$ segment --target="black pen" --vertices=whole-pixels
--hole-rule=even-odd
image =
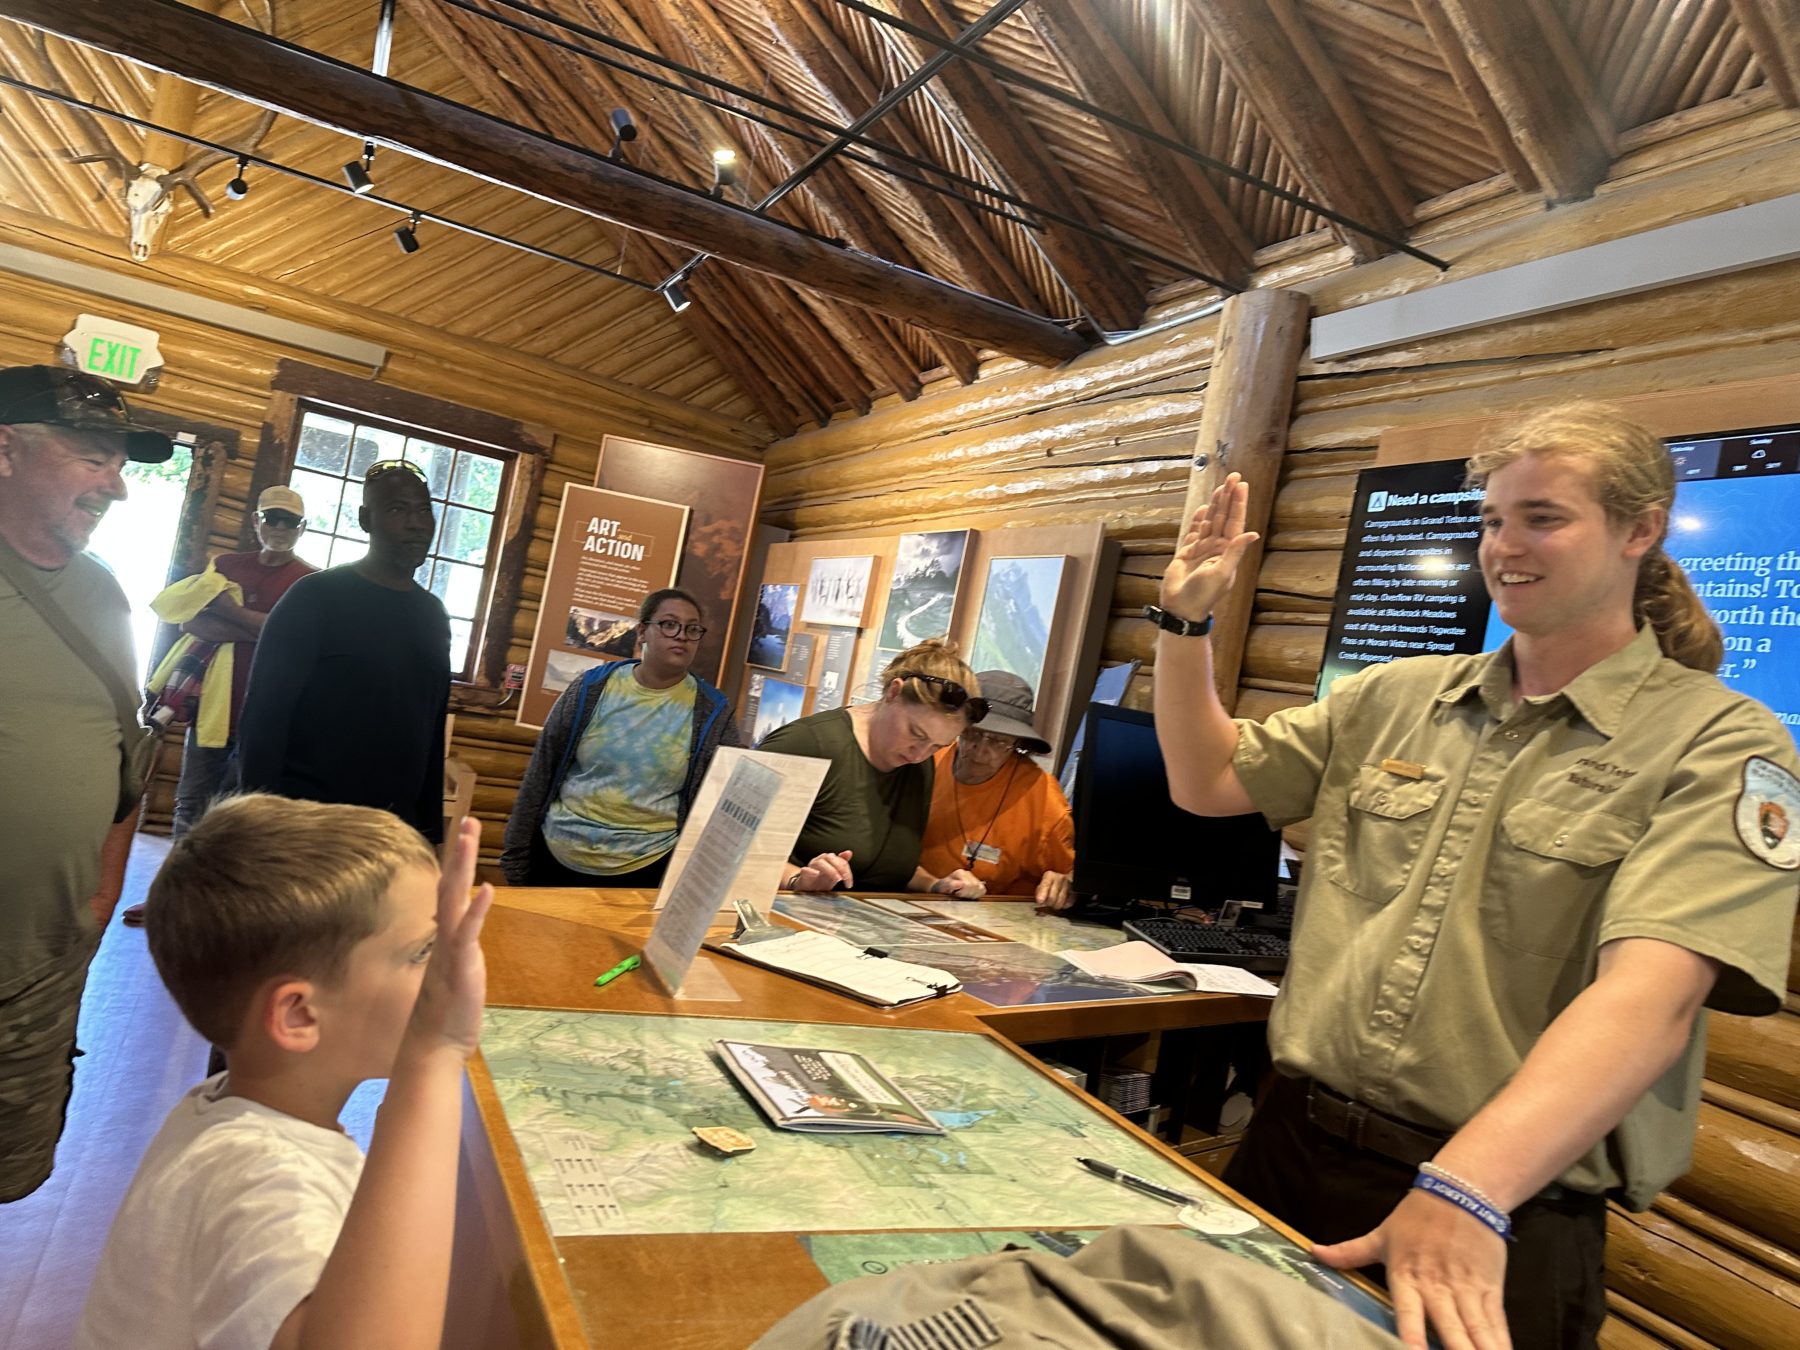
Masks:
[[[1106,1180],[1113,1181],[1172,1204],[1183,1205],[1198,1203],[1195,1197],[1160,1185],[1111,1165],[1088,1157],[1077,1157],[1076,1161],[1085,1168]]]

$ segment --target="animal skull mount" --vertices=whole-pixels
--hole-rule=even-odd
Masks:
[[[166,180],[172,175],[153,164],[140,164],[136,174],[125,184],[124,199],[129,215],[129,242],[133,259],[140,262],[148,260],[172,210],[173,200]],[[210,216],[210,209],[203,203],[202,210]]]

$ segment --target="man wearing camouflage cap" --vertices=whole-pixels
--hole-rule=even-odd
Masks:
[[[127,599],[107,567],[83,551],[105,510],[127,495],[121,472],[127,461],[162,462],[173,452],[169,438],[134,423],[122,397],[105,381],[54,366],[0,368],[0,689],[0,910],[0,1204],[35,1191],[50,1174],[72,1082],[76,1024],[87,968],[122,884],[136,813],[117,823],[123,730],[109,684],[44,616],[45,604],[60,610],[99,661],[128,688],[137,685]]]

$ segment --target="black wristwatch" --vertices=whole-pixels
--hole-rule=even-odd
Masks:
[[[1144,607],[1143,616],[1161,630],[1180,636],[1195,637],[1208,635],[1213,625],[1213,616],[1209,614],[1201,620],[1188,620],[1177,617],[1157,605],[1151,604]]]

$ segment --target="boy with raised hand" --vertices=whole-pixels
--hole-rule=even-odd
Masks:
[[[441,1338],[449,1274],[464,1063],[477,1044],[486,981],[479,935],[493,892],[485,885],[471,897],[479,825],[465,820],[441,877],[429,844],[404,821],[370,808],[250,796],[221,803],[175,846],[151,890],[149,945],[164,983],[198,1033],[229,1050],[231,1070],[204,1081],[179,1102],[148,1149],[112,1227],[77,1333],[76,1346],[239,1350],[437,1346]],[[336,1122],[359,1082],[390,1076],[366,1161]]]

